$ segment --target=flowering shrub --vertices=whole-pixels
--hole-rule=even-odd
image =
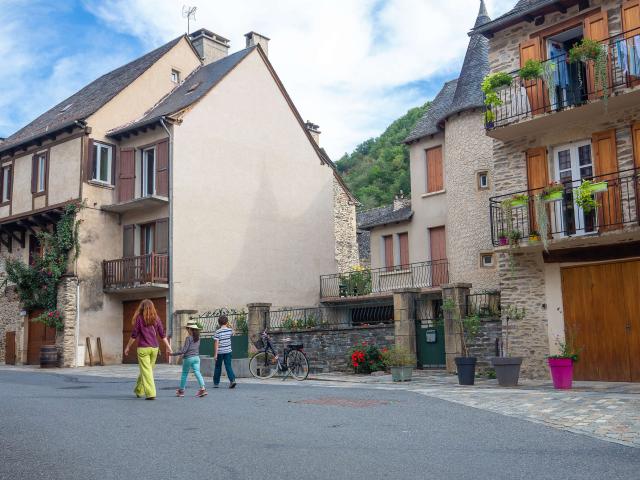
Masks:
[[[355,373],[359,373],[366,374],[377,371],[384,370],[385,366],[383,360],[382,353],[378,347],[374,345],[370,345],[365,342],[357,344],[349,350],[348,359]]]
[[[59,331],[63,330],[63,317],[61,311],[57,310],[52,310],[46,311],[37,317],[31,320],[35,322],[40,322]]]

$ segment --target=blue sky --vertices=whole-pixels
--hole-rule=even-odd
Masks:
[[[389,123],[412,107],[434,97],[444,81],[457,77],[468,41],[466,34],[474,22],[480,0],[237,0],[233,2],[213,0],[188,0],[198,8],[192,29],[205,27],[231,39],[233,52],[244,47],[243,33],[254,30],[271,38],[269,50],[270,58],[303,117],[320,125],[322,132],[321,142],[334,159],[371,136],[379,135]],[[34,0],[0,0],[0,57],[3,67],[3,79],[0,91],[0,137],[9,135],[95,78],[184,33],[187,23],[181,16],[183,0]],[[516,0],[486,0],[490,15],[494,17],[510,8]]]

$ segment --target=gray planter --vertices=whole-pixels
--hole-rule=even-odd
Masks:
[[[521,357],[494,357],[490,359],[495,370],[499,385],[507,387],[517,386],[519,377],[520,369],[523,358]]]
[[[411,381],[413,367],[409,366],[393,366],[390,368],[393,382]]]

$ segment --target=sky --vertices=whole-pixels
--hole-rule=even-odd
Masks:
[[[185,4],[198,7],[190,29],[206,28],[231,40],[231,52],[245,48],[244,34],[252,30],[269,37],[269,57],[304,120],[309,120],[321,126],[321,144],[335,160],[366,139],[377,136],[394,120],[411,108],[433,98],[445,81],[457,77],[468,42],[467,33],[473,25],[479,8],[479,0],[260,0],[64,0],[0,0],[0,63],[3,72],[0,84],[0,137],[8,136],[94,79],[186,32],[187,24],[181,13]],[[517,0],[485,0],[492,19],[510,9]]]

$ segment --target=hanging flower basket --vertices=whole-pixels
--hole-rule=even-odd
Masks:
[[[608,187],[608,185],[606,181],[602,181],[600,182],[591,183],[591,184],[587,186],[587,190],[592,193],[595,193],[607,191]]]
[[[519,207],[524,206],[528,204],[528,196],[524,195],[525,196],[516,196],[512,198],[510,203],[512,207]]]
[[[561,200],[563,196],[563,191],[561,190],[557,190],[559,191],[554,191],[544,195],[543,197],[543,201],[548,203],[553,202],[559,200]]]

